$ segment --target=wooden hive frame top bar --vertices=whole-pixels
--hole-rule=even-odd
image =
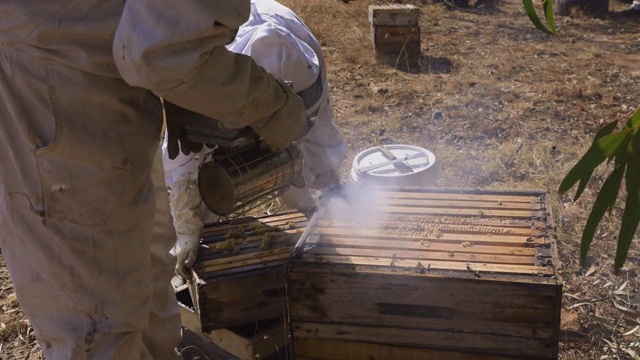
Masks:
[[[449,276],[459,274],[478,278],[489,277],[495,279],[500,275],[520,276],[533,282],[558,281],[556,277],[557,257],[549,211],[548,194],[542,190],[516,190],[510,191],[408,187],[390,188],[378,187],[356,194],[360,198],[337,215],[329,204],[314,216],[296,247],[294,257],[310,266],[329,264],[357,267],[364,271],[375,272],[412,269],[419,275],[434,275],[434,271],[444,271]],[[372,221],[363,220],[370,213]]]
[[[296,242],[307,224],[307,219],[301,212],[289,211],[281,214],[268,216],[239,218],[230,220],[210,226],[204,228],[202,245],[195,268],[197,274],[202,279],[214,278],[271,266],[283,265],[287,261]]]

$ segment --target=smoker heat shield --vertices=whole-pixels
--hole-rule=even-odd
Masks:
[[[256,201],[262,197],[284,189],[301,179],[302,167],[302,155],[298,145],[292,144],[286,150],[276,153],[255,146],[220,158],[214,157],[200,167],[198,178],[199,190],[202,198],[207,207],[217,215],[226,216],[250,202]]]

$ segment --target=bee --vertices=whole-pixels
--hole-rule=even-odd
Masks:
[[[271,244],[270,244],[272,237],[273,239],[274,234],[269,232],[270,233],[265,233],[263,237],[261,247],[263,250],[267,250],[269,249]]]

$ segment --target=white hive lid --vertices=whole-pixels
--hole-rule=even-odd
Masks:
[[[407,176],[414,175],[424,171],[432,167],[436,163],[435,155],[431,152],[423,148],[415,146],[402,144],[393,144],[374,147],[361,152],[354,158],[352,170],[362,176],[379,176],[384,177]]]

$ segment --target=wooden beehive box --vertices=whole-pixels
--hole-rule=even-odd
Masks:
[[[218,329],[211,332],[208,336],[214,344],[241,360],[251,360],[268,358],[273,354],[272,358],[281,359],[277,353],[286,354],[289,352],[284,348],[288,341],[284,319],[274,319],[271,321],[265,321],[254,324],[249,324],[228,329]]]
[[[182,300],[181,312],[183,325],[193,331],[207,334],[216,329],[233,327],[283,317],[286,312],[284,266],[307,223],[307,218],[300,212],[285,212],[277,215],[234,219],[205,227],[203,234],[203,247],[199,252],[197,261],[193,268],[195,281],[191,284],[190,295],[191,305]]]
[[[374,51],[376,59],[395,64],[399,63],[403,64],[407,63],[411,66],[417,65],[420,55],[420,45],[419,8],[413,5],[403,4],[386,4],[382,5],[369,5],[369,18],[371,39],[374,45]]]
[[[406,188],[364,189],[333,204],[329,203],[311,219],[295,250],[288,267],[287,282],[290,327],[293,337],[293,350],[297,359],[555,359],[558,352],[562,283],[556,272],[559,265],[549,210],[548,195],[543,191],[512,191]]]

